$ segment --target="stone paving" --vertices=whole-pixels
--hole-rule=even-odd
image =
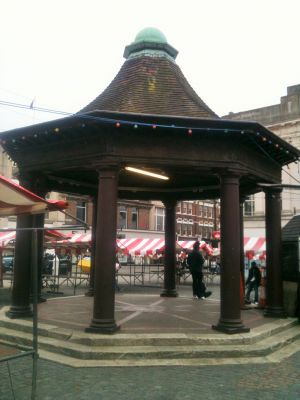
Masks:
[[[248,365],[236,365],[180,367],[99,368],[81,368],[77,369],[60,365],[49,361],[39,360],[38,365],[37,399],[44,400],[60,399],[71,400],[116,400],[191,400],[203,398],[207,400],[241,400],[245,399],[284,400],[298,400],[300,396],[300,378],[299,374],[300,358],[300,351],[280,364]],[[30,399],[31,359],[21,359],[10,362],[15,399],[20,400]],[[0,368],[0,399],[9,400],[14,398],[11,392],[6,363],[1,363]]]
[[[60,399],[91,400],[189,400],[198,399],[203,397],[207,400],[237,400],[262,398],[266,400],[272,399],[279,400],[295,400],[300,399],[300,347],[298,352],[278,363],[232,365],[132,367],[126,368],[113,367],[75,368],[40,359],[38,363],[37,392],[37,399],[44,400]],[[0,363],[0,400],[25,400],[30,399],[32,368],[32,360],[30,356],[18,359]],[[209,326],[212,319],[215,323],[219,315],[212,312],[217,305],[218,295],[218,289],[213,287],[214,293],[211,299],[205,303],[195,302],[191,300],[190,286],[181,290],[182,299],[177,304],[182,307],[180,312],[176,313],[177,317],[171,319],[165,318],[166,326],[171,326],[176,321],[184,321],[184,326],[189,326],[192,322],[182,316],[190,316],[205,304],[207,321],[201,321],[203,329],[215,334]],[[157,293],[157,289],[148,289],[146,297],[140,309],[147,316],[141,320],[145,324],[149,315],[156,320],[158,316],[164,316],[159,304],[153,306],[155,313],[150,313],[144,308],[145,304],[149,305],[148,300],[153,303],[162,300],[151,295]],[[124,312],[123,308],[129,308],[129,316],[131,312],[136,313],[128,297],[135,298],[134,293],[125,289],[117,296],[119,317]],[[42,319],[47,320],[54,318],[56,312],[55,308],[70,300],[64,299],[60,301],[53,299],[48,302],[50,315],[42,312],[47,303],[40,304],[40,314]],[[247,323],[256,325],[262,323],[263,319],[261,311],[256,309],[243,312]],[[90,320],[89,307],[90,299],[83,298],[84,304],[79,312],[85,310],[83,325]],[[126,324],[124,313],[123,329],[136,330],[138,318],[129,319]],[[2,345],[2,353],[11,351]],[[194,317],[192,324],[192,330],[197,322]],[[69,305],[70,316],[72,313],[72,305]],[[140,297],[138,287],[136,296]],[[70,320],[71,326],[75,320]],[[81,324],[77,329],[82,329]]]

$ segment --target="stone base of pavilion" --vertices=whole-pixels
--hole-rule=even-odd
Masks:
[[[228,334],[234,334],[241,333],[250,332],[250,328],[245,326],[244,325],[241,321],[218,321],[220,322],[216,325],[212,325],[212,329]]]
[[[39,333],[39,357],[75,367],[161,365],[204,365],[278,362],[299,350],[300,326],[297,318],[264,318],[264,310],[252,306],[240,312],[242,321],[233,326],[234,321],[221,321],[212,330],[212,325],[218,321],[220,306],[218,285],[209,287],[213,292],[212,296],[205,300],[193,299],[191,286],[178,286],[178,297],[160,297],[162,288],[130,287],[123,286],[116,294],[115,303],[115,320],[109,318],[105,321],[94,321],[92,317],[93,299],[84,295],[85,290],[79,295],[73,297],[70,289],[70,296],[54,297],[49,296],[47,302],[38,305]],[[6,314],[10,306],[0,308],[0,342],[15,346],[32,346],[32,318],[11,319]]]

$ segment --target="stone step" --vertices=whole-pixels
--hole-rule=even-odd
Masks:
[[[211,334],[188,334],[180,333],[176,334],[172,333],[140,334],[130,334],[119,332],[112,335],[100,334],[90,334],[83,332],[62,328],[56,326],[43,323],[39,323],[38,328],[39,337],[46,337],[75,343],[92,347],[97,346],[159,346],[170,345],[179,346],[204,345],[208,344],[215,345],[234,345],[255,343],[269,336],[271,336],[298,324],[297,319],[293,318],[275,320],[253,329],[248,333],[244,333],[232,335],[228,335],[213,331]],[[32,333],[32,321],[7,318],[3,313],[0,317],[0,327],[6,327],[10,329],[27,333]]]
[[[267,356],[280,349],[294,342],[300,338],[300,326],[298,325],[281,331],[271,336],[268,336],[255,343],[249,344],[239,343],[241,344],[219,344],[207,342],[206,344],[182,345],[162,345],[158,346],[154,345],[116,346],[91,346],[70,341],[42,336],[39,337],[39,349],[46,352],[75,359],[90,361],[95,360],[145,360],[161,359],[165,360],[213,358],[215,359],[226,358],[247,358]],[[32,336],[30,333],[17,331],[3,327],[0,329],[0,341],[20,346],[31,346],[32,342]]]

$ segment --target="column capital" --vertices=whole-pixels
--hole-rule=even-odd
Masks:
[[[96,170],[98,173],[99,180],[101,178],[111,178],[113,179],[117,177],[119,173],[120,168],[118,165],[112,164],[108,164],[110,165],[104,165],[98,166]]]
[[[266,195],[279,195],[281,194],[283,189],[281,189],[283,188],[278,186],[272,187],[273,186],[269,187],[266,187],[262,190],[264,191]]]
[[[222,172],[219,174],[221,182],[227,184],[239,184],[239,181],[242,175],[237,172],[231,171],[224,171],[226,172]]]
[[[169,198],[165,199],[162,199],[163,205],[164,203],[165,208],[171,208],[176,207],[177,201],[178,203],[177,199]]]

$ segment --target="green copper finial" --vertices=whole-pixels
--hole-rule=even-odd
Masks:
[[[129,58],[143,56],[148,55],[155,56],[159,57],[166,56],[174,60],[178,54],[177,50],[168,44],[166,37],[159,29],[152,27],[147,27],[140,31],[136,36],[134,42],[125,47],[124,56],[126,59]]]
[[[163,43],[167,43],[167,41],[166,37],[161,31],[156,28],[152,27],[147,27],[142,30],[136,35],[134,43],[143,42],[150,42]]]

